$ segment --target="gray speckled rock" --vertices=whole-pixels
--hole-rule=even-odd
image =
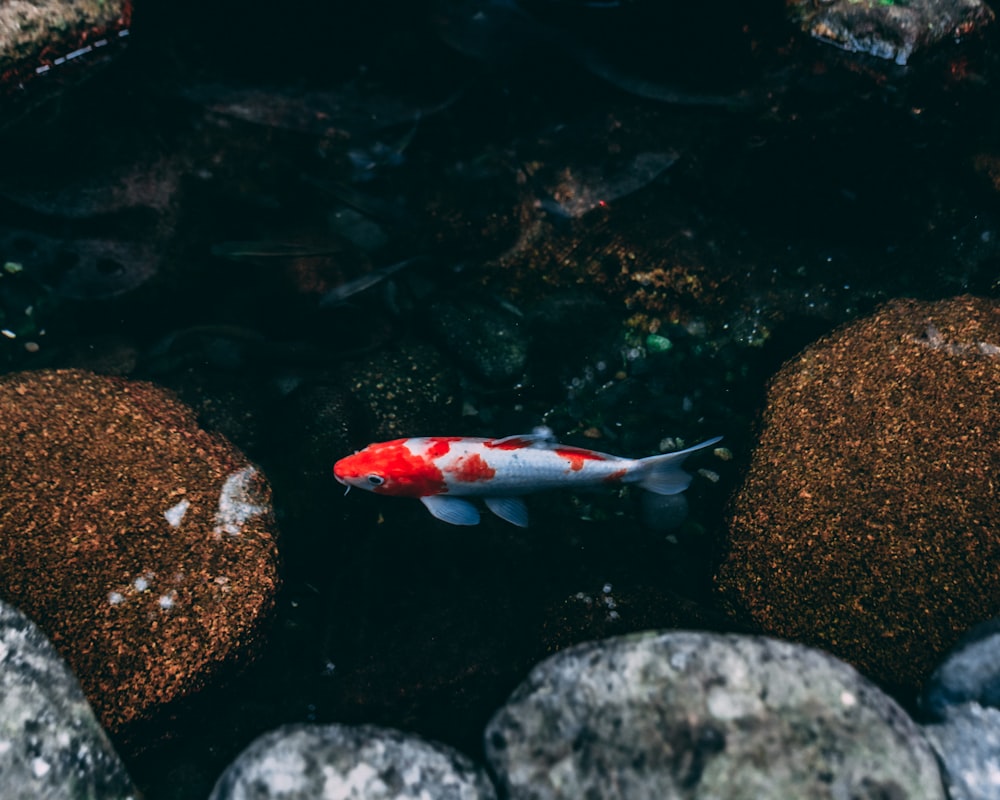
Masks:
[[[130,779],[88,704],[75,678],[41,631],[19,611],[0,601],[0,771],[3,800],[107,800],[136,797],[136,792]]]
[[[369,726],[315,725],[290,725],[265,734],[253,742],[230,766],[217,782],[209,800],[424,800],[495,800],[496,794],[486,775],[462,755],[448,748],[393,730]]]
[[[972,628],[951,650],[934,672],[926,686],[921,701],[922,707],[932,719],[940,720],[945,718],[950,707],[972,702],[1000,709],[1000,618],[995,618]]]
[[[768,638],[688,632],[635,634],[570,648],[538,665],[486,727],[487,757],[510,798],[673,798],[716,797],[730,800],[772,798],[944,798],[941,778],[933,753],[917,725],[893,701],[851,667],[826,653]]]
[[[1000,796],[1000,618],[995,618],[971,629],[952,649],[936,670],[928,682],[921,700],[922,708],[935,723],[926,726],[924,730],[941,761],[951,800],[994,800]]]
[[[1000,796],[1000,709],[985,708],[974,702],[950,708],[944,722],[925,727],[925,734],[938,754],[942,764],[950,800],[994,800]]]

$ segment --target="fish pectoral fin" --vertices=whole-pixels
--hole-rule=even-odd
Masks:
[[[444,522],[455,525],[468,526],[479,524],[480,519],[480,513],[474,505],[467,501],[458,498],[441,495],[432,495],[419,498],[434,517]]]
[[[483,499],[489,510],[502,519],[516,526],[523,527],[528,527],[528,513],[527,508],[522,499],[515,497],[487,497]]]
[[[518,444],[525,447],[542,448],[550,448],[558,444],[557,440],[552,430],[545,426],[537,426],[530,434],[521,434],[513,435],[494,440],[488,444],[494,447],[505,445]]]

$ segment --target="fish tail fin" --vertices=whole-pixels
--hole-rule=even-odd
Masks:
[[[636,483],[642,488],[658,495],[671,495],[678,494],[686,490],[692,481],[692,476],[681,467],[687,456],[695,452],[713,446],[723,438],[719,436],[680,451],[638,459],[637,465],[625,482]]]

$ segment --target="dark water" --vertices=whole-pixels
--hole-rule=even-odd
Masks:
[[[999,292],[995,60],[991,40],[944,44],[906,70],[825,48],[796,35],[777,3],[525,2],[530,21],[500,4],[285,3],[260,17],[237,3],[150,3],[139,8],[127,53],[100,74],[7,129],[0,206],[0,254],[26,271],[2,286],[6,324],[20,335],[4,352],[5,369],[79,364],[161,382],[176,389],[265,468],[276,488],[286,584],[258,662],[156,726],[121,738],[129,768],[150,799],[206,795],[221,769],[258,734],[284,722],[370,722],[413,730],[479,756],[481,727],[533,662],[572,642],[651,626],[733,627],[714,605],[710,578],[721,548],[725,499],[739,478],[769,375],[802,345],[890,297]],[[722,433],[735,460],[699,459],[707,470],[689,491],[690,518],[671,538],[643,527],[637,497],[558,497],[531,505],[534,525],[525,532],[491,520],[472,530],[444,529],[416,503],[341,495],[328,470],[335,459],[379,436],[375,397],[343,398],[351,378],[384,368],[382,354],[431,347],[419,381],[454,380],[455,407],[427,410],[416,395],[398,401],[400,417],[454,426],[405,434],[508,435],[547,421],[565,441],[631,455],[655,451],[666,435],[693,441]],[[524,332],[525,364],[515,375],[485,376],[477,358],[497,355],[496,336],[467,352],[483,313]],[[496,16],[470,32],[471,15],[484,8]],[[30,300],[35,318],[17,317]]]

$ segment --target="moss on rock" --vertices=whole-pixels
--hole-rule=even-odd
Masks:
[[[261,474],[226,440],[198,428],[193,413],[170,393],[150,383],[100,376],[80,370],[20,372],[0,378],[0,581],[3,597],[34,619],[69,662],[102,723],[113,731],[151,715],[159,708],[204,686],[221,667],[246,655],[274,603],[278,579],[276,542],[269,487]]]
[[[818,341],[781,369],[770,388],[761,436],[746,477],[731,508],[730,548],[716,582],[735,610],[768,632],[830,650],[888,685],[911,688],[922,683],[941,654],[971,625],[1000,612],[1000,509],[997,485],[1000,445],[1000,304],[965,296],[934,303],[898,300]]]

